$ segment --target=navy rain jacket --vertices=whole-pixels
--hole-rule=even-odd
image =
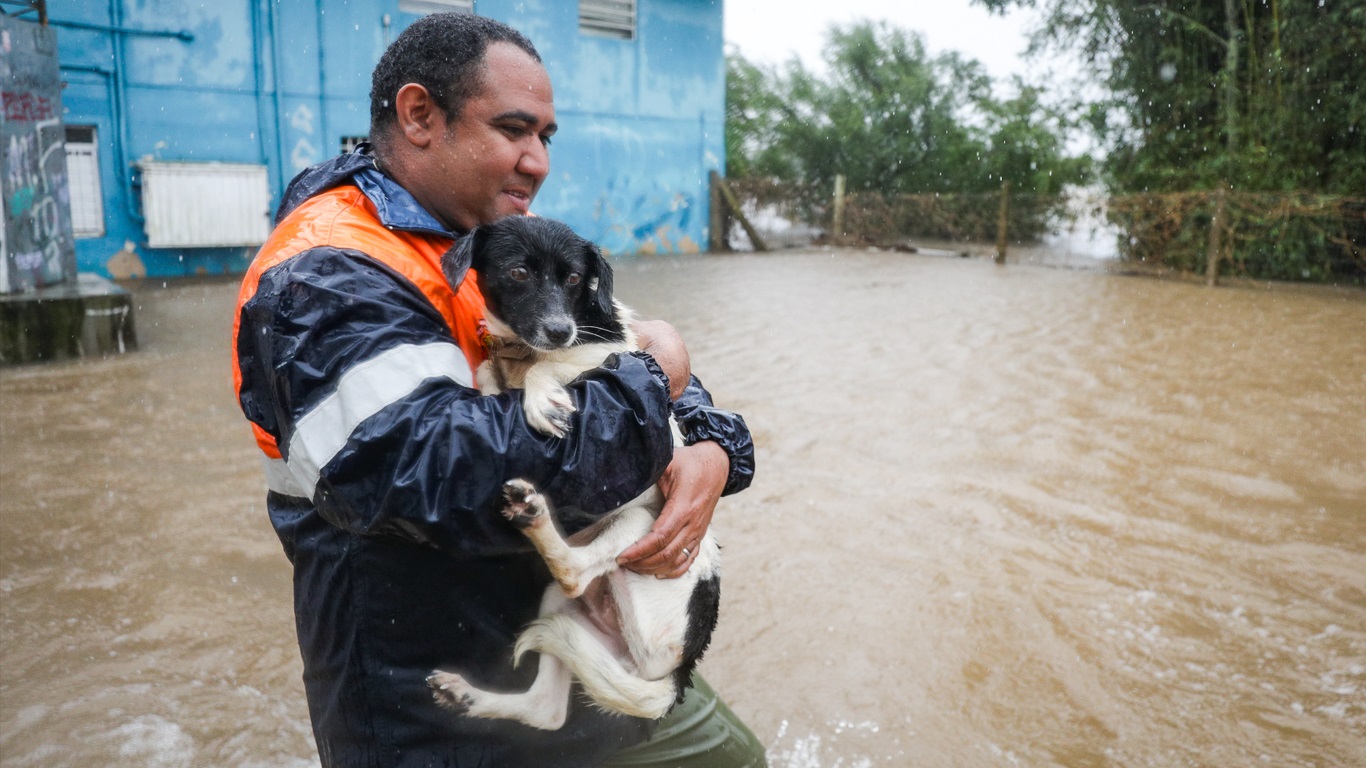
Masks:
[[[515,636],[535,615],[550,573],[525,539],[498,512],[504,480],[524,476],[545,490],[569,533],[580,529],[655,483],[672,455],[668,413],[676,414],[688,441],[716,440],[731,457],[726,494],[748,487],[754,466],[751,437],[741,417],[716,408],[696,378],[680,401],[669,403],[665,376],[644,353],[616,356],[569,387],[578,408],[573,430],[563,439],[548,438],[526,427],[518,392],[485,398],[472,388],[471,357],[456,345],[446,319],[404,266],[416,253],[371,254],[353,248],[346,231],[445,249],[458,234],[447,231],[401,187],[377,170],[364,150],[313,167],[291,182],[276,220],[293,238],[271,237],[242,290],[234,342],[239,400],[266,450],[269,515],[294,569],[296,622],[315,737],[324,766],[586,766],[648,736],[649,722],[601,713],[576,694],[566,726],[552,733],[512,723],[455,716],[435,704],[424,678],[435,668],[460,672],[481,688],[525,691],[538,669],[533,655],[514,671],[510,654]]]

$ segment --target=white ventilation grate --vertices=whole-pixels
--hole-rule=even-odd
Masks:
[[[269,234],[271,218],[267,168],[260,165],[217,163],[142,162],[139,166],[142,172],[142,203],[149,248],[182,247],[224,247],[261,245]]]

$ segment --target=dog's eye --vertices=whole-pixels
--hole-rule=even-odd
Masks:
[[[520,282],[528,280],[530,276],[529,271],[524,267],[514,267],[509,271],[509,275],[515,280]]]
[[[582,276],[577,273],[570,273],[565,281],[566,285],[571,286],[578,285],[582,280]]]

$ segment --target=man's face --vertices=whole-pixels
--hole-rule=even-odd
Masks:
[[[465,230],[514,214],[525,214],[549,171],[548,144],[556,128],[552,89],[544,67],[511,43],[492,43],[485,52],[482,93],[467,100],[457,121],[437,128],[423,165],[419,189],[410,189],[429,210],[451,228]]]

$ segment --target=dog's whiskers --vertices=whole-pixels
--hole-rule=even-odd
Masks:
[[[605,341],[611,340],[607,334],[610,330],[600,327],[592,326],[578,325],[578,331],[580,335]]]

